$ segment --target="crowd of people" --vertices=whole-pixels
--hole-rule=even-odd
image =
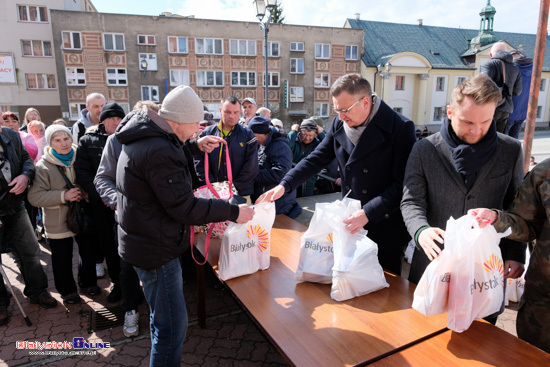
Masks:
[[[8,111],[2,114],[0,137],[0,244],[17,259],[25,284],[24,294],[33,303],[45,308],[57,307],[57,301],[49,293],[36,236],[40,229],[50,248],[55,288],[66,304],[82,303],[81,293],[93,297],[102,294],[96,279],[102,275],[104,261],[112,285],[106,301],[113,303],[123,299],[125,314],[123,330],[127,337],[139,335],[138,308],[144,297],[149,305],[152,343],[151,365],[178,365],[188,324],[185,301],[182,290],[182,255],[188,250],[192,226],[228,220],[244,224],[254,216],[252,202],[275,201],[277,213],[294,218],[302,211],[295,197],[338,191],[361,202],[362,208],[343,221],[352,234],[364,228],[378,247],[378,258],[383,268],[400,276],[404,251],[411,237],[416,245],[409,280],[417,284],[428,264],[444,250],[445,221],[451,216],[460,217],[472,209],[479,219],[513,226],[514,235],[501,241],[505,278],[518,278],[524,271],[526,241],[539,240],[528,270],[522,323],[518,323],[518,335],[550,352],[548,331],[543,322],[534,325],[527,322],[550,307],[550,300],[539,292],[549,279],[543,263],[549,260],[547,234],[550,223],[547,216],[548,162],[542,162],[523,183],[522,152],[520,142],[496,131],[500,129],[516,131],[517,120],[501,122],[508,111],[497,113],[500,106],[523,94],[514,90],[506,99],[495,74],[478,75],[458,85],[453,91],[446,118],[439,131],[418,141],[413,121],[396,112],[375,94],[367,80],[358,74],[346,74],[335,81],[330,90],[336,116],[325,131],[324,121],[311,117],[289,127],[287,134],[281,121],[271,118],[271,111],[251,98],[224,97],[219,108],[221,119],[216,123],[192,88],[181,86],[169,92],[161,105],[141,100],[129,114],[117,103],[98,93],[89,94],[81,118],[69,129],[61,119],[46,127],[36,109],[28,109],[22,127],[16,114]],[[192,191],[210,182],[232,181],[235,195],[231,200],[197,198]],[[94,230],[76,233],[67,220],[70,204],[78,201],[94,221]],[[0,280],[0,325],[8,324],[10,295]],[[77,279],[73,278],[73,242],[78,246],[79,260]],[[538,192],[528,210],[517,200],[527,201],[527,194],[516,196],[517,192]],[[494,52],[505,61],[512,55]],[[486,318],[494,324],[498,314]]]

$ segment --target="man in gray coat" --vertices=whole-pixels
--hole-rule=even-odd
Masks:
[[[426,267],[444,248],[444,230],[446,222],[451,216],[456,219],[466,214],[469,209],[480,207],[505,208],[511,203],[522,181],[524,175],[521,145],[517,140],[497,132],[493,116],[501,94],[496,84],[486,75],[479,75],[458,85],[452,92],[450,104],[447,108],[448,117],[444,122],[439,132],[417,142],[413,147],[406,167],[401,209],[406,226],[416,245],[412,261],[409,280],[417,284]],[[523,273],[523,264],[525,260],[525,245],[504,238],[500,245],[505,263],[504,278],[516,278]]]

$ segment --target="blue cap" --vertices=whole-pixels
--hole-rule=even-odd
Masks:
[[[267,117],[261,116],[255,116],[249,121],[248,126],[254,133],[263,134],[267,134],[271,132],[271,121]]]

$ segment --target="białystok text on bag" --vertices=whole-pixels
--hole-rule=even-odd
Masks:
[[[504,233],[497,233],[493,226],[490,225],[480,229],[473,215],[466,215],[453,222],[453,217],[448,221],[445,238],[445,246],[454,241],[455,254],[449,282],[449,293],[447,311],[447,327],[457,332],[461,332],[468,329],[474,320],[491,315],[499,311],[503,307],[504,287],[504,280],[503,276],[504,268],[501,252],[499,247],[500,239],[510,234],[510,229]]]
[[[218,275],[221,280],[226,280],[253,273],[259,270],[265,270],[270,266],[271,229],[275,219],[275,205],[272,201],[271,203],[261,203],[253,206],[255,213],[252,220],[243,224],[231,223],[223,235],[218,265]]]
[[[332,268],[334,264],[333,241],[332,229],[326,225],[327,220],[327,212],[331,207],[332,203],[316,203],[314,213],[307,230],[301,237],[300,254],[299,262],[295,276],[296,280],[314,282],[326,284],[332,283]]]

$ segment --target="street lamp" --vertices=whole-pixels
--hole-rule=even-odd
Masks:
[[[147,88],[147,73],[148,63],[145,57],[143,57],[140,62],[141,67],[144,71],[144,77],[145,89],[148,95]],[[142,98],[145,99],[144,97],[144,93],[142,91]]]
[[[385,79],[386,79],[390,76],[390,72],[392,67],[391,63],[387,62],[383,67],[380,63],[377,67],[378,73],[379,71],[381,78],[382,76],[382,88],[381,99],[384,99],[384,89]],[[385,74],[384,72],[385,70]]]
[[[260,27],[264,29],[264,45],[265,67],[264,81],[265,89],[265,107],[269,108],[268,102],[269,98],[268,91],[269,78],[268,71],[268,40],[269,24],[271,20],[272,16],[272,11],[276,6],[277,0],[253,0],[256,7],[257,15],[256,15],[260,22]],[[262,23],[266,10],[269,11],[269,15],[266,21]]]

